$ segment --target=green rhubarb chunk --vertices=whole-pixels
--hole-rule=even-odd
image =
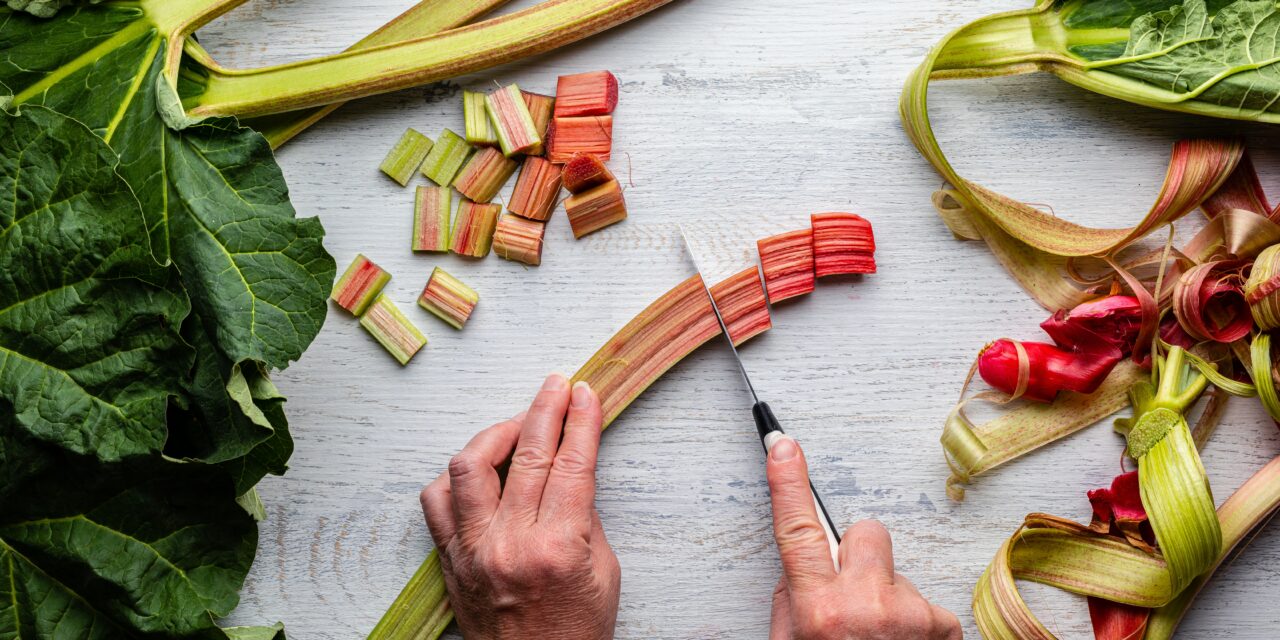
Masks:
[[[450,220],[452,204],[452,191],[449,187],[433,186],[418,186],[415,193],[412,251],[445,252],[450,248]]]
[[[515,83],[494,91],[486,97],[486,108],[491,124],[498,138],[500,147],[504,155],[508,157],[530,151],[542,143],[538,128],[531,115],[521,91]]]
[[[386,295],[380,295],[360,319],[360,324],[402,365],[406,365],[413,356],[427,343],[427,339]]]
[[[383,161],[380,168],[386,174],[402,186],[406,186],[415,171],[424,161],[433,147],[432,139],[409,127]]]
[[[361,316],[367,309],[391,278],[390,274],[361,254],[357,254],[352,263],[335,284],[330,297],[340,306],[356,316]]]
[[[463,91],[463,100],[466,141],[476,146],[498,146],[497,134],[490,121],[486,106],[486,95],[481,92]]]
[[[440,134],[435,144],[422,163],[421,168],[421,173],[437,184],[443,186],[449,186],[460,169],[466,161],[471,152],[471,147],[464,138],[446,128]]]

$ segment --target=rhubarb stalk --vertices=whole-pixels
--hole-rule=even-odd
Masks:
[[[454,179],[453,186],[464,196],[475,202],[487,203],[495,197],[519,165],[516,160],[505,157],[501,151],[493,146],[479,149],[462,168]]]
[[[560,169],[551,162],[539,157],[529,156],[524,159],[507,210],[531,220],[544,221],[549,219],[557,203],[562,181]]]
[[[784,300],[809,293],[814,290],[815,278],[812,238],[812,229],[802,229],[773,236],[758,241],[757,246],[770,303],[776,304]],[[572,161],[566,168],[567,173]]]
[[[450,245],[450,215],[452,207],[452,191],[446,187],[419,186],[416,191],[415,200],[412,251],[444,252],[448,250]]]
[[[733,275],[711,287],[710,291],[723,318],[729,334],[734,344],[739,345],[772,327],[770,314],[765,297],[765,292],[757,267],[752,266]]]
[[[361,316],[371,304],[391,278],[390,274],[368,259],[362,254],[357,254],[353,261],[335,284],[330,297],[340,306],[356,316]]]
[[[456,278],[439,267],[435,267],[418,300],[419,306],[433,314],[456,329],[462,329],[468,320],[479,300],[478,293]]]

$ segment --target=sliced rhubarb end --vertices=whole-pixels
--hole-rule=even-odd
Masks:
[[[355,315],[361,317],[391,278],[390,274],[368,259],[362,254],[358,254],[340,278],[336,282],[330,297],[340,306]]]
[[[528,156],[524,160],[507,208],[511,212],[531,220],[544,221],[549,219],[555,207],[561,187],[561,173],[556,165],[540,157]]]
[[[486,100],[487,96],[481,92],[463,91],[463,104],[466,141],[472,145],[490,147],[498,145],[498,138],[487,113]]]
[[[421,168],[421,173],[442,187],[447,187],[452,183],[456,175],[470,155],[472,148],[464,138],[446,128],[442,131],[435,144],[422,163]]]
[[[765,297],[765,289],[761,281],[758,269],[753,266],[737,273],[711,287],[710,291],[721,313],[733,343],[739,345],[753,337],[771,328],[771,319]]]
[[[543,142],[530,149],[527,154],[540,156],[544,154],[549,125],[553,116],[555,97],[523,91],[521,92],[539,137]]]
[[[616,77],[608,70],[560,76],[557,85],[555,111],[555,116],[586,116],[612,114],[618,101],[618,83]]]
[[[475,202],[486,203],[494,198],[519,165],[517,161],[507,157],[497,148],[487,147],[479,150],[471,157],[455,177],[453,185],[463,196]]]
[[[564,187],[572,194],[581,193],[601,184],[615,180],[615,178],[599,157],[591,153],[576,153],[563,166],[562,176]]]
[[[507,214],[501,217],[497,224],[492,243],[493,252],[505,259],[522,263],[532,266],[540,266],[545,223],[524,218],[520,216]]]
[[[432,186],[419,186],[416,191],[415,198],[412,251],[447,252],[450,244],[450,217],[452,206],[452,190],[446,187]]]
[[[453,225],[450,243],[450,250],[459,255],[481,258],[489,253],[498,217],[501,211],[501,205],[493,204],[479,203],[464,199],[459,202]]]
[[[812,214],[814,269],[816,277],[844,274],[872,274],[877,271],[874,257],[875,245],[871,223],[860,216],[854,214],[833,212]]]
[[[565,207],[575,238],[581,238],[588,234],[624,220],[627,216],[625,202],[619,182],[615,180],[598,186],[580,194],[573,195],[565,200]]]
[[[406,186],[414,173],[426,158],[433,146],[433,141],[428,137],[409,127],[396,144],[388,153],[380,166],[381,171],[390,177],[402,186]]]
[[[499,145],[504,155],[509,156],[525,153],[536,146],[541,145],[542,141],[536,125],[528,109],[522,93],[517,85],[512,84],[490,93],[486,98],[486,110],[498,139]]]
[[[802,229],[772,236],[758,241],[757,245],[767,291],[770,303],[776,303],[812,292],[815,287],[815,272],[812,229]]]
[[[563,117],[556,116],[553,120],[547,135],[548,143],[547,158],[558,165],[566,163],[577,153],[592,153],[604,161],[610,160],[612,144],[612,116],[603,116]]]
[[[433,271],[418,301],[421,307],[455,328],[461,330],[473,312],[479,300],[478,293],[452,275],[437,266]]]
[[[427,339],[397,307],[386,295],[379,295],[360,320],[360,324],[402,365],[406,365],[419,350],[427,343]]]

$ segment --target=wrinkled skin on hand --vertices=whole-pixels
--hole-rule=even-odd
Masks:
[[[836,568],[809,489],[807,465],[798,445],[789,438],[781,439],[771,448],[767,468],[774,518],[774,529],[784,574],[774,591],[770,640],[959,640],[963,634],[958,619],[952,613],[927,601],[906,577],[895,572],[890,535],[880,523],[868,520],[857,523],[846,531],[839,546],[840,569]]]
[[[612,638],[619,603],[620,567],[608,543],[594,505],[596,461],[603,415],[597,395],[583,382],[570,389],[563,375],[548,377],[528,411],[479,433],[449,464],[449,469],[421,493],[423,509],[439,552],[448,592],[462,635],[469,640],[526,639],[541,640],[596,640]],[[511,460],[504,484],[498,470]]]

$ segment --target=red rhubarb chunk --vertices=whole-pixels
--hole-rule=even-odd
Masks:
[[[598,156],[601,161],[608,161],[611,155],[612,141],[612,117],[608,116],[555,117],[548,129],[547,158],[558,165],[566,163],[579,153],[589,153]]]
[[[611,114],[616,106],[618,99],[618,84],[616,78],[610,71],[599,71],[560,76],[558,80],[554,109],[555,116],[582,116]]]
[[[577,153],[563,166],[563,186],[572,194],[578,194],[615,179],[599,157],[590,153]]]
[[[758,241],[757,245],[770,302],[775,304],[784,300],[812,292],[815,286],[813,243],[813,234],[811,229],[802,229],[773,236]]]
[[[869,221],[854,213],[815,213],[811,217],[813,236],[813,249],[816,277],[842,274],[869,274],[877,272],[874,256],[875,245],[872,227]]]
[[[752,266],[712,286],[710,290],[722,315],[734,344],[737,345],[771,328],[771,319],[765,297],[765,290],[761,282],[757,268]]]

